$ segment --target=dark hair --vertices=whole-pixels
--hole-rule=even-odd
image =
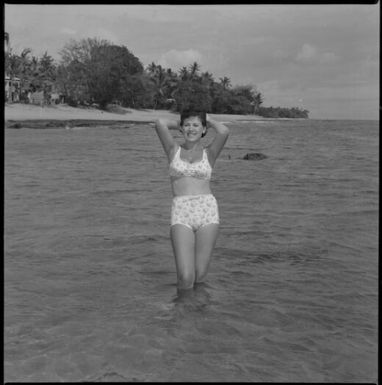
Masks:
[[[198,117],[200,120],[202,124],[202,126],[207,128],[206,113],[205,111],[199,111],[188,109],[182,111],[180,117],[180,125],[183,126],[185,120],[191,117]],[[203,137],[206,135],[207,131],[206,129],[205,133],[202,134],[202,138]]]

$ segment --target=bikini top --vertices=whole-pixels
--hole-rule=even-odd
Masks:
[[[203,155],[201,160],[191,163],[180,158],[181,147],[179,146],[169,166],[169,173],[171,177],[179,178],[184,177],[192,177],[200,179],[211,180],[212,168],[208,160],[206,149],[203,149]]]

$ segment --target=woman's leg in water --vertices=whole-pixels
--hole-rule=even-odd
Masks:
[[[171,227],[171,239],[175,258],[178,282],[178,289],[188,289],[192,288],[195,281],[195,235],[193,229],[181,224],[176,224]]]
[[[216,243],[219,228],[219,224],[212,223],[201,227],[196,231],[195,238],[195,282],[202,282],[207,274],[210,261],[213,250]]]

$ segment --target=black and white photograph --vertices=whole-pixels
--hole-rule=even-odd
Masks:
[[[4,383],[27,382],[163,382],[378,383],[378,284],[380,56],[380,3],[323,4],[4,4],[4,253]]]

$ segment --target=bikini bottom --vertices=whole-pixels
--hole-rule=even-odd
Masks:
[[[171,212],[171,226],[178,224],[184,225],[195,231],[204,226],[210,224],[219,224],[219,214],[217,201],[212,194],[202,194],[200,195],[189,195],[177,196],[173,198]]]

